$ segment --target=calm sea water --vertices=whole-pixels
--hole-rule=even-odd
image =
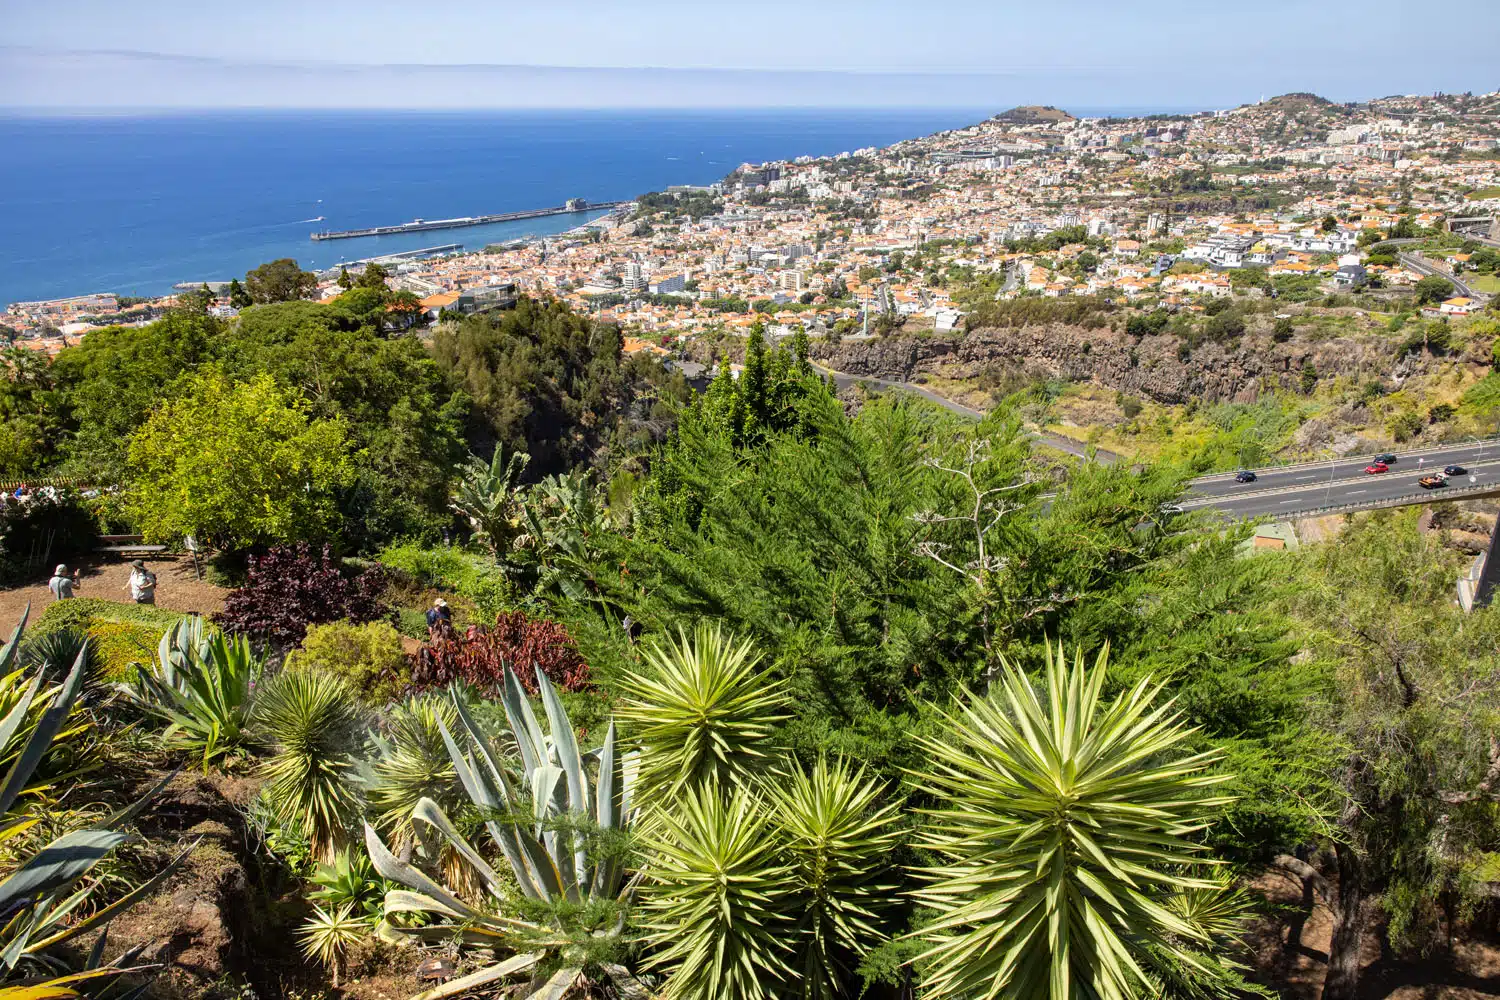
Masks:
[[[273,258],[292,257],[311,269],[396,251],[457,242],[474,249],[495,242],[565,231],[588,217],[561,216],[474,228],[315,243],[308,236],[315,228],[346,229],[552,206],[574,196],[599,201],[625,199],[672,184],[704,184],[719,179],[743,162],[831,154],[978,122],[994,109],[911,110],[409,113],[222,113],[161,116],[0,117],[0,303],[103,291],[131,294],[165,294],[177,281],[226,280]]]

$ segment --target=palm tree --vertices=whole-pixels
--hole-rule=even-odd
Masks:
[[[1183,725],[1170,702],[1156,703],[1162,687],[1144,679],[1112,701],[1102,700],[1108,649],[1087,669],[1080,651],[1069,666],[1060,647],[1049,650],[1040,692],[1022,672],[1001,657],[1001,675],[990,694],[948,714],[945,734],[920,740],[931,761],[929,772],[914,775],[943,805],[926,811],[930,821],[917,842],[944,862],[921,872],[927,884],[915,895],[933,911],[932,922],[916,933],[928,946],[917,962],[925,965],[927,989],[933,997],[1122,1000],[1170,995],[1184,983],[1213,994],[1237,979],[1230,963],[1213,955],[1213,946],[1236,921],[1204,903],[1203,895],[1226,889],[1193,838],[1229,800],[1210,791],[1230,776],[1208,772],[1218,752],[1190,752],[1184,745],[1196,731]]]

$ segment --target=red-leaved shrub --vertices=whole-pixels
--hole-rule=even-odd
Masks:
[[[463,634],[449,630],[428,642],[416,656],[412,674],[412,686],[419,690],[461,681],[492,695],[504,689],[504,668],[509,665],[529,694],[537,693],[534,665],[539,667],[552,683],[570,692],[591,688],[590,670],[564,626],[551,620],[530,617],[521,611],[500,612],[492,629],[474,628]]]
[[[362,624],[390,617],[391,609],[379,599],[384,587],[383,574],[375,567],[353,577],[344,574],[327,545],[316,555],[306,542],[293,546],[276,546],[262,556],[250,558],[246,585],[226,595],[223,611],[213,616],[214,622],[228,631],[247,634],[278,649],[289,649],[302,641],[309,625],[340,621]]]

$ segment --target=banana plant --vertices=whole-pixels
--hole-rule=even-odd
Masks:
[[[256,683],[263,669],[263,659],[255,654],[246,636],[229,637],[206,626],[201,617],[191,616],[179,620],[162,636],[154,668],[138,670],[133,683],[116,686],[125,697],[169,724],[164,735],[168,745],[200,755],[205,772],[214,761],[239,750],[246,739],[245,729]]]
[[[635,760],[619,754],[613,721],[599,749],[581,752],[571,723],[549,679],[537,668],[536,677],[551,736],[545,736],[516,675],[507,667],[502,703],[519,754],[508,760],[474,722],[457,693],[453,697],[461,732],[456,738],[443,721],[442,733],[459,780],[509,871],[507,878],[493,868],[434,800],[423,797],[412,811],[428,859],[435,859],[444,842],[471,866],[494,901],[492,910],[475,907],[413,865],[395,856],[367,822],[364,835],[372,863],[382,876],[407,887],[386,893],[386,914],[422,913],[431,921],[419,928],[384,924],[383,936],[432,943],[455,941],[509,957],[419,995],[413,1000],[438,1000],[543,967],[556,970],[528,996],[534,1000],[561,1000],[581,984],[586,966],[612,980],[621,997],[646,997],[643,987],[607,952],[623,937],[625,914],[636,891],[619,848],[632,827]]]
[[[116,900],[77,920],[75,914],[85,911],[98,883],[78,886],[85,876],[114,849],[131,838],[119,829],[134,819],[174,775],[169,775],[148,794],[91,827],[66,833],[26,859],[0,883],[0,912],[7,920],[0,928],[0,977],[14,973],[24,961],[58,969],[59,963],[46,954],[52,948],[102,926],[152,892],[170,876],[197,844],[192,844],[154,876]],[[62,685],[50,690],[45,707],[0,785],[0,840],[7,839],[36,824],[35,818],[11,812],[50,745],[66,724],[82,685],[89,657],[86,645],[79,653]],[[0,746],[10,741],[27,721],[41,686],[40,671],[25,692],[0,721]],[[13,656],[25,617],[11,641],[0,653],[0,668]]]

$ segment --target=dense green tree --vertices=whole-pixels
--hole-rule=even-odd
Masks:
[[[1305,624],[1311,661],[1333,672],[1332,700],[1323,719],[1336,760],[1328,772],[1342,792],[1338,804],[1328,808],[1339,887],[1325,998],[1345,1000],[1357,995],[1362,949],[1381,909],[1387,918],[1389,944],[1400,954],[1423,954],[1449,946],[1465,914],[1500,891],[1500,826],[1496,823],[1500,760],[1494,735],[1500,715],[1500,615],[1488,608],[1465,614],[1450,600],[1460,558],[1417,529],[1417,510],[1372,514],[1347,527],[1337,543],[1318,547],[1305,558],[1302,575],[1311,584],[1295,599],[1295,612]]]
[[[1303,393],[1310,395],[1316,387],[1319,377],[1317,369],[1310,357],[1303,365],[1300,376],[1300,386]]]
[[[335,492],[348,484],[352,475],[346,425],[339,419],[313,420],[306,402],[263,372],[246,382],[235,382],[211,367],[184,377],[129,441],[131,476],[123,507],[149,541],[175,541],[188,534],[213,545],[234,549],[280,542],[331,537],[339,529]]]
[[[231,280],[228,291],[230,305],[236,309],[244,309],[254,302],[238,278]]]
[[[315,291],[317,279],[314,274],[302,270],[294,259],[284,258],[263,264],[247,273],[245,287],[253,302],[260,304],[290,301],[307,298]]]
[[[261,306],[246,310],[224,347],[226,369],[242,379],[262,370],[304,394],[316,418],[343,420],[358,456],[356,476],[341,496],[354,545],[399,535],[432,535],[449,518],[445,510],[448,478],[465,453],[462,434],[467,397],[452,394],[433,359],[418,341],[410,337],[386,338],[376,327],[361,321],[346,300],[380,292],[356,287],[331,306],[302,302]]]
[[[1452,284],[1444,277],[1437,275],[1429,275],[1419,280],[1414,289],[1414,297],[1416,302],[1421,305],[1430,305],[1439,303],[1454,295]]]
[[[175,310],[158,321],[139,328],[119,327],[93,331],[79,344],[62,350],[55,359],[54,370],[61,395],[58,405],[63,418],[73,427],[73,436],[62,445],[65,471],[107,484],[124,482],[128,468],[125,453],[129,436],[140,425],[166,386],[184,372],[214,358],[224,324],[211,317]]]
[[[25,475],[52,457],[58,445],[59,424],[54,373],[49,360],[43,352],[12,346],[0,351],[0,475],[15,476]]]
[[[347,266],[341,266],[337,283],[340,288],[346,291],[354,286],[354,280],[348,271]]]
[[[565,304],[522,297],[514,310],[477,315],[435,332],[432,350],[439,368],[471,404],[468,429],[471,448],[484,455],[498,446],[532,455],[529,473],[535,476],[561,472],[581,463],[605,464],[609,459],[642,450],[672,427],[672,404],[686,398],[687,388],[679,376],[669,376],[654,359],[640,355],[625,357],[619,328],[575,314]]]
[[[371,262],[366,267],[356,283],[358,287],[386,290],[386,282],[390,273],[383,267],[377,263]]]

